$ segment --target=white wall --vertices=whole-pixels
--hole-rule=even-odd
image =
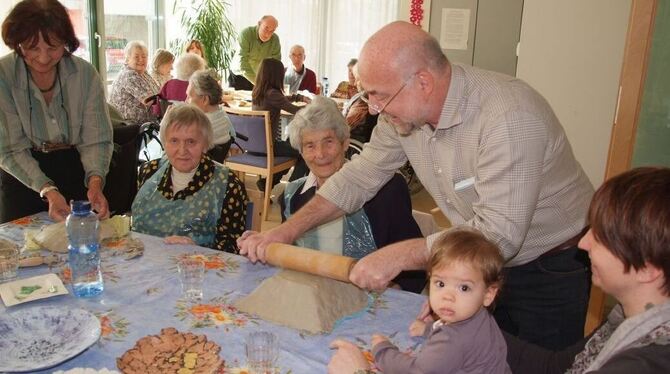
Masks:
[[[521,37],[516,76],[527,82],[541,93],[550,103],[566,131],[576,157],[595,186],[599,186],[603,181],[618,91],[624,46],[632,0],[525,0],[521,29]]]

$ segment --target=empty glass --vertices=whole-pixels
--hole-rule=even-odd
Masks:
[[[19,262],[19,251],[18,246],[14,243],[8,240],[0,239],[0,282],[8,281],[16,278]]]
[[[247,360],[247,366],[252,374],[275,374],[275,366],[278,356],[278,338],[274,333],[266,331],[260,331],[258,332],[253,332],[247,335],[245,345]]]
[[[203,260],[187,257],[179,260],[178,267],[182,288],[182,296],[189,301],[200,301],[203,297],[203,288],[205,268]]]

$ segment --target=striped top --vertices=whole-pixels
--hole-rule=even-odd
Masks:
[[[436,129],[427,123],[406,136],[400,136],[382,115],[369,143],[360,155],[331,177],[318,193],[348,213],[357,210],[379,190],[408,159],[422,183],[442,211],[456,227],[464,225],[476,228],[500,247],[508,267],[525,264],[580,232],[586,224],[586,214],[593,191],[593,187],[574,156],[564,131],[549,105],[541,95],[519,79],[467,66],[452,65],[452,75],[448,93]],[[428,249],[440,233],[427,237]]]
[[[91,176],[98,175],[104,179],[108,171],[113,149],[113,133],[100,76],[91,64],[75,56],[64,56],[59,63],[59,74],[60,84],[56,84],[51,104],[47,105],[37,86],[28,77],[26,67],[22,59],[15,52],[0,58],[0,167],[37,192],[45,184],[52,181],[41,171],[37,162],[31,155],[30,148],[38,147],[44,142],[74,144],[79,152],[86,176],[85,185]]]

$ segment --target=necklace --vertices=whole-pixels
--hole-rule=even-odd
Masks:
[[[54,77],[54,79],[50,87],[46,89],[43,89],[38,86],[38,89],[41,91],[39,92],[45,93],[49,92],[53,90],[56,84],[58,79],[59,79],[58,75],[58,71],[57,71]]]

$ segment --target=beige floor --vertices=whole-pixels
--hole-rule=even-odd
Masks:
[[[277,198],[282,192],[286,182],[283,181],[275,187],[272,192],[272,201],[271,208],[267,220],[261,224],[261,232],[277,226],[281,223],[280,208]],[[436,205],[431,196],[423,188],[422,190],[416,193],[412,197],[412,205],[413,209],[428,213],[437,206]],[[258,190],[255,183],[257,179],[255,176],[249,175],[245,178],[245,185],[248,190]],[[448,226],[448,221],[442,216],[437,216],[436,220],[439,226]]]

